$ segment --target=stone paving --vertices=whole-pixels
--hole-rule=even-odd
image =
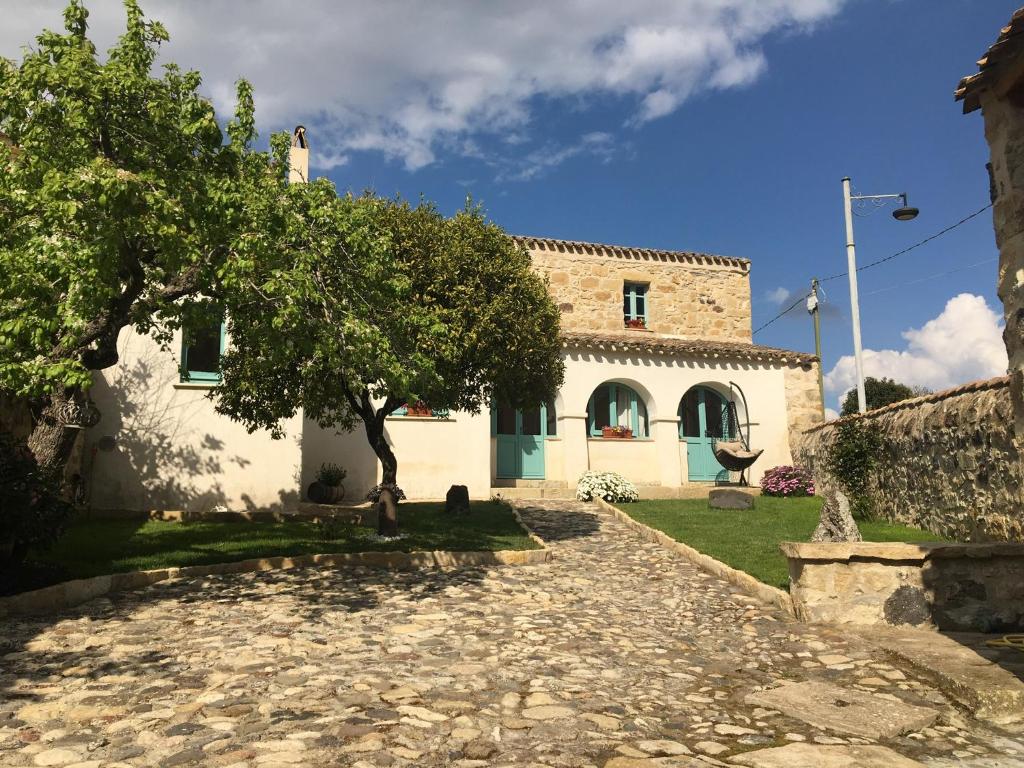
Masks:
[[[940,711],[935,725],[877,743],[930,765],[1024,766],[1024,739],[965,719],[936,691],[840,631],[797,624],[635,534],[593,506],[554,501],[520,504],[525,521],[555,550],[552,564],[391,573],[363,568],[331,570],[308,569],[208,577],[95,600],[50,620],[8,620],[0,641],[0,766],[222,766],[264,768],[279,766],[721,766],[745,752],[796,742],[826,745],[875,743],[829,731],[743,702],[750,693],[785,680],[828,682]]]

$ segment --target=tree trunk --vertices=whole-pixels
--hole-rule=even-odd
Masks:
[[[398,535],[397,515],[397,498],[388,488],[384,488],[381,492],[380,500],[378,506],[378,535],[383,536],[394,536]]]
[[[383,419],[374,418],[364,420],[368,441],[382,465],[382,484],[396,484],[397,472],[397,459],[383,434]],[[397,507],[397,500],[392,494],[388,493],[390,503],[386,503],[383,493],[378,508],[378,534],[382,536],[398,536]]]
[[[855,542],[863,540],[858,527],[851,513],[848,498],[840,490],[826,489],[825,494],[825,501],[823,505],[819,524],[811,538],[811,542]]]
[[[79,430],[67,427],[61,418],[60,411],[72,398],[64,393],[55,393],[49,397],[38,418],[28,439],[28,445],[41,469],[57,477],[61,476],[73,450]]]

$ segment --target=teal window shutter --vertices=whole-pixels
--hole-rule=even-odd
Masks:
[[[620,403],[625,422],[621,426],[627,426],[633,431],[633,437],[649,437],[646,407],[639,395],[631,388],[625,385],[609,382],[599,386],[590,397],[587,408],[588,432],[591,436],[598,437],[603,434],[603,427],[619,425]]]
[[[224,352],[226,335],[226,322],[222,319],[204,327],[194,328],[185,327],[182,331],[181,370],[181,382],[219,382],[221,378],[220,359]]]
[[[624,283],[623,302],[624,324],[629,325],[641,324],[645,328],[648,315],[647,299],[648,285],[635,283]]]

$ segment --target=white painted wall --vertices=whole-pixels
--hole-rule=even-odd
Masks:
[[[411,499],[443,499],[452,484],[467,485],[472,498],[489,498],[491,483],[490,414],[452,413],[448,419],[405,417],[389,417],[385,423],[385,435],[398,460],[398,483]],[[336,434],[334,430],[324,429],[307,420],[304,426],[303,453],[303,490],[315,479],[316,471],[322,463],[331,462],[342,465],[349,473],[345,483],[347,499],[361,499],[370,488],[381,480],[381,465],[369,446],[361,424],[351,433]]]
[[[118,340],[120,364],[97,374],[90,394],[103,415],[97,426],[87,431],[83,467],[92,508],[103,509],[205,511],[221,504],[232,510],[293,509],[298,500],[299,484],[301,420],[298,416],[286,424],[287,437],[274,441],[266,431],[248,434],[243,426],[215,412],[212,401],[207,398],[209,387],[181,386],[179,380],[177,351],[180,347],[180,337],[175,339],[170,350],[164,350],[149,337],[125,329]],[[99,440],[106,435],[115,438],[116,446],[112,451],[98,450]]]
[[[777,465],[790,463],[783,368],[769,364],[683,359],[669,356],[571,350],[566,356],[566,377],[558,399],[563,412],[558,414],[566,468],[566,480],[572,485],[586,468],[618,471],[638,484],[678,485],[686,482],[685,446],[679,446],[677,412],[680,401],[687,390],[696,385],[706,385],[728,395],[728,382],[733,381],[742,388],[747,398],[751,421],[751,444],[753,448],[765,448],[765,452],[752,468],[750,482],[756,484],[765,470]],[[645,400],[651,425],[650,442],[633,441],[636,445],[614,446],[618,441],[587,440],[585,414],[588,400],[596,387],[610,380],[629,385]],[[740,402],[740,422],[746,420]]]
[[[215,413],[206,388],[178,384],[178,339],[165,351],[149,338],[125,330],[120,341],[121,364],[98,375],[92,394],[104,417],[87,435],[85,464],[94,509],[185,509],[201,511],[219,505],[241,510],[294,508],[324,461],[338,463],[349,471],[345,484],[349,500],[359,500],[380,478],[379,463],[370,449],[361,425],[350,433],[337,434],[297,415],[286,426],[287,437],[273,441],[267,432],[247,433],[243,426]],[[750,481],[756,485],[765,469],[791,462],[788,444],[783,369],[772,365],[676,359],[668,356],[572,351],[566,353],[566,380],[556,399],[558,434],[545,442],[547,480],[564,480],[571,488],[586,469],[619,471],[639,485],[678,486],[687,482],[686,451],[678,438],[677,405],[688,388],[702,383],[728,393],[728,381],[736,381],[747,395],[752,421],[751,444],[766,451],[753,468]],[[489,414],[453,413],[450,419],[388,418],[385,433],[399,460],[399,483],[411,498],[443,498],[451,484],[466,484],[473,498],[488,498],[496,466]],[[650,422],[650,439],[633,441],[588,439],[585,412],[594,388],[610,380],[630,385],[644,398]],[[101,437],[113,435],[118,446],[111,452],[95,450]]]

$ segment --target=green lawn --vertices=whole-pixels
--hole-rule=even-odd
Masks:
[[[753,511],[711,510],[706,499],[654,500],[616,505],[633,518],[733,567],[753,575],[764,583],[788,589],[788,563],[779,550],[779,543],[783,541],[808,541],[818,523],[822,499],[817,497],[795,498],[756,497]],[[910,527],[882,522],[858,522],[863,538],[869,541],[935,541],[943,539],[935,534]]]
[[[375,551],[447,550],[454,551],[526,550],[539,548],[517,524],[508,506],[494,502],[473,502],[469,516],[458,517],[445,514],[441,503],[403,503],[399,505],[399,525],[403,538],[393,541],[379,541],[372,529],[347,525],[336,540],[321,540],[315,524],[307,522],[271,523],[223,522],[183,523],[146,520],[82,520],[74,523],[54,547],[36,559],[40,562],[53,564],[64,570],[67,578],[78,578],[128,571],[234,561],[266,556]]]

